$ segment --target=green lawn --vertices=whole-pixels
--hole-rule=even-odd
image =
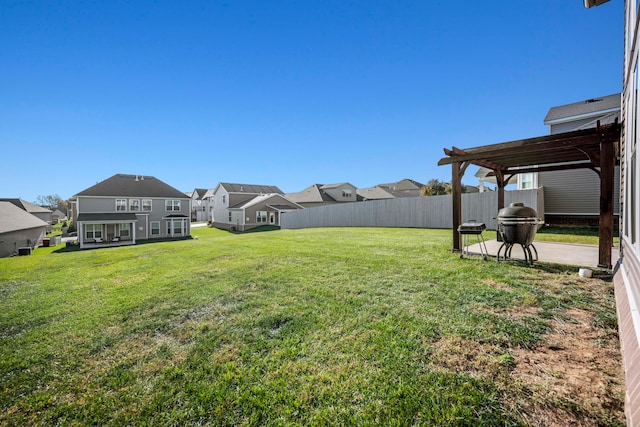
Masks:
[[[289,230],[236,234],[200,227],[192,232],[198,239],[94,250],[64,252],[60,247],[38,249],[30,256],[0,259],[0,425],[391,425],[540,425],[549,420],[566,420],[584,425],[624,425],[623,401],[612,284],[601,279],[581,279],[571,267],[539,264],[532,268],[516,263],[485,262],[479,259],[461,259],[450,251],[450,230],[343,228]],[[558,352],[549,340],[561,329],[566,336],[580,334],[577,314],[587,319],[592,334],[580,341],[594,354],[607,350],[603,366],[597,356],[590,356],[580,377],[594,376],[600,383],[591,390],[559,392],[554,382],[567,383],[573,367],[538,363],[529,373],[526,368],[547,348]],[[568,358],[574,346],[564,345]]]

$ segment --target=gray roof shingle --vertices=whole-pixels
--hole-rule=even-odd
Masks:
[[[76,194],[75,197],[80,196],[111,197],[154,197],[163,198],[184,199],[188,198],[186,194],[152,176],[117,174],[105,180]]]
[[[0,201],[0,233],[5,233],[13,231],[41,227],[46,227],[48,224],[40,219],[12,203],[4,201]]]
[[[223,187],[227,192],[234,193],[262,194],[270,193],[285,194],[277,186],[265,185],[246,184],[232,183],[228,183],[220,182],[219,185]]]
[[[578,102],[550,108],[544,120],[545,125],[558,120],[580,116],[589,117],[590,115],[594,115],[616,109],[621,110],[621,94],[618,93],[602,97],[589,99]]]

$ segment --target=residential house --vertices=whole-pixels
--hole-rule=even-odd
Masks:
[[[12,204],[26,212],[30,213],[43,221],[48,224],[47,232],[51,232],[52,216],[52,211],[48,209],[43,207],[26,201],[18,198],[0,198],[0,201],[12,203]]]
[[[56,224],[62,221],[66,221],[68,219],[67,215],[60,210],[59,209],[55,209],[52,213],[51,215],[53,224]]]
[[[392,199],[395,197],[386,190],[378,186],[373,187],[365,188],[361,188],[357,189],[358,202],[359,201],[379,200],[386,199]]]
[[[269,185],[262,185],[227,183],[220,182],[214,191],[213,202],[213,225],[218,228],[230,230],[244,231],[267,224],[280,225],[280,216],[289,211],[303,208],[304,207],[288,199],[278,187]]]
[[[190,236],[190,199],[186,194],[151,176],[117,174],[78,193],[72,198],[73,216],[78,232],[78,239],[81,247],[112,246],[134,244],[140,239],[181,238]]]
[[[411,197],[421,197],[421,189],[425,185],[415,180],[407,179],[403,179],[397,182],[384,184],[379,184],[376,186],[385,190],[391,194],[394,198]]]
[[[207,189],[196,188],[192,193],[188,194],[191,199],[191,221],[197,222],[206,221],[208,220],[209,204],[209,199],[205,199],[205,195],[207,194]]]
[[[28,254],[36,247],[41,245],[47,229],[49,225],[44,221],[20,208],[13,203],[4,201],[0,201],[0,258],[12,256],[24,251],[27,247]]]
[[[556,224],[568,223],[573,224],[590,224],[597,225],[599,220],[599,191],[600,179],[598,174],[592,170],[586,169],[567,170],[524,174],[518,175],[518,189],[544,187],[545,220],[549,223]],[[621,105],[621,95],[619,93],[597,98],[593,98],[578,102],[551,108],[547,114],[544,121],[545,125],[549,126],[549,133],[554,134],[597,127],[598,123],[602,125],[613,123],[619,121]],[[614,215],[619,215],[619,168],[616,168],[614,187]]]
[[[349,202],[353,202],[357,201],[357,188],[348,182],[335,184],[314,184],[306,188],[299,192],[289,193],[285,196],[290,200],[306,208],[330,204]]]
[[[614,282],[618,319],[618,324],[625,375],[626,397],[625,411],[628,425],[633,426],[640,425],[640,346],[640,175],[640,156],[638,152],[640,136],[640,14],[638,8],[640,0],[625,0],[624,5],[624,45],[624,58],[622,62],[623,90],[621,96],[621,114],[624,118],[619,150],[620,158],[620,208],[621,218],[619,222],[620,230],[620,258],[614,274]],[[586,7],[596,6],[608,0],[583,0]],[[618,3],[606,7],[619,7]]]
[[[544,187],[545,222],[552,224],[599,225],[599,191],[600,179],[597,173],[588,169],[566,169],[564,170],[517,174],[517,190],[523,190]],[[555,134],[593,128],[619,121],[621,106],[621,94],[614,94],[550,108],[543,122],[548,126],[550,134]],[[614,183],[614,192],[616,196],[614,202],[614,215],[619,216],[619,169],[616,167],[616,177]],[[488,175],[491,171],[481,167],[476,174],[480,181],[480,185],[484,188],[484,182],[496,182],[494,178]]]
[[[212,223],[214,219],[213,216],[214,212],[215,190],[217,189],[213,188],[215,189],[208,189],[203,197],[203,202],[206,206],[207,208],[207,212],[206,219],[207,221]]]

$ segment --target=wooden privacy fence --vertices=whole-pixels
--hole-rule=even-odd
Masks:
[[[401,198],[327,205],[293,211],[282,214],[280,221],[281,229],[291,229],[325,227],[393,227],[416,228],[439,228],[444,229],[452,227],[452,200],[450,195],[437,196]],[[484,192],[462,194],[462,220],[465,222],[473,219],[484,224],[490,229],[497,229],[496,218],[498,212],[497,205],[498,197],[497,192]],[[537,211],[538,217],[544,218],[543,188],[538,189],[509,191],[505,192],[505,207],[514,202],[521,202]]]

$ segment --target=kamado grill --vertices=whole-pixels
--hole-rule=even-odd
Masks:
[[[526,262],[531,265],[538,260],[538,255],[535,247],[532,243],[538,230],[545,222],[537,218],[537,214],[535,210],[526,206],[522,203],[511,203],[509,207],[504,208],[499,211],[497,219],[498,225],[498,232],[503,242],[498,251],[496,260],[500,261],[501,253],[504,260],[511,258],[511,252],[514,245],[521,245]]]

